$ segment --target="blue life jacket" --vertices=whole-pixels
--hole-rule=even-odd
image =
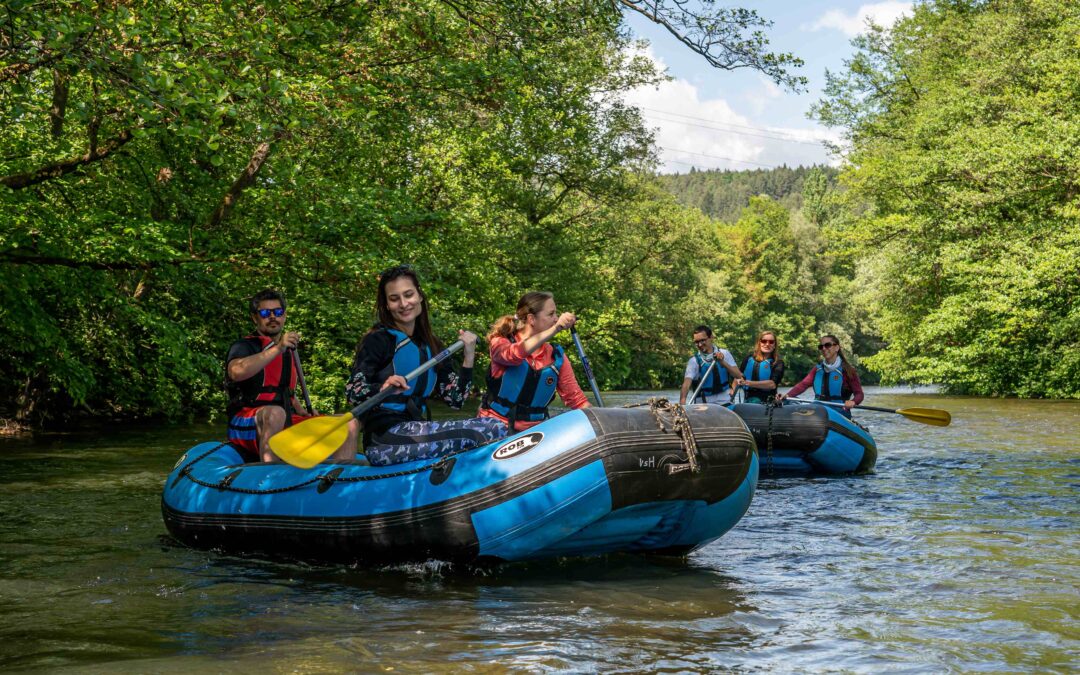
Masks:
[[[723,353],[718,351],[714,353],[715,366],[710,374],[708,379],[698,394],[699,398],[715,395],[724,391],[729,381],[729,375],[723,362],[724,358]],[[691,384],[691,391],[694,391],[702,380],[702,377],[708,369],[710,364],[706,362],[703,356],[699,352],[694,355],[698,368],[698,378],[693,380]]]
[[[826,373],[822,364],[818,364],[815,368],[815,374],[813,384],[816,399],[827,401],[844,401],[851,397],[851,391],[844,386],[843,375],[843,367],[831,373]],[[827,377],[827,386],[823,381]]]
[[[432,358],[431,347],[425,344],[422,349],[405,333],[395,329],[385,328],[396,340],[395,352],[391,363],[378,373],[377,380],[380,384],[393,375],[404,376]],[[433,374],[433,370],[428,370],[416,378],[405,391],[387,397],[378,407],[401,412],[408,411],[414,419],[420,419],[426,411],[426,399],[433,393],[436,383],[436,378]]]
[[[762,361],[756,361],[752,355],[748,356],[744,364],[743,373],[744,379],[754,381],[767,380],[771,378],[771,373],[773,360],[771,357]],[[750,389],[745,384],[743,389]]]
[[[564,351],[559,345],[552,345],[553,353],[553,363],[539,370],[532,368],[526,359],[516,366],[506,368],[499,378],[494,377],[490,366],[486,377],[487,387],[482,407],[490,409],[507,419],[512,433],[516,421],[540,421],[549,417],[548,406],[556,394],[560,370],[564,360]],[[510,343],[516,342],[516,336],[510,336]]]

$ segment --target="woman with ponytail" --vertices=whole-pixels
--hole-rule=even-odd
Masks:
[[[419,278],[411,268],[403,265],[387,269],[380,276],[376,305],[378,324],[363,337],[354,358],[351,376],[346,386],[346,396],[351,406],[359,404],[386,388],[393,387],[399,392],[387,398],[363,417],[365,454],[372,465],[378,466],[438,457],[481,445],[501,437],[502,427],[494,421],[474,418],[461,420],[432,421],[426,403],[427,398],[440,398],[454,409],[460,409],[470,393],[477,335],[459,329],[459,338],[464,342],[463,361],[459,371],[455,373],[450,361],[445,361],[408,383],[403,376],[440,352],[444,347],[432,333],[426,297],[421,288]]]
[[[572,368],[561,347],[548,343],[556,334],[573,326],[577,318],[571,313],[558,314],[553,295],[547,292],[530,292],[520,297],[515,315],[506,315],[497,320],[488,336],[491,363],[487,376],[487,390],[479,414],[480,418],[492,418],[506,424],[510,434],[534,426],[549,416],[547,408],[557,391],[566,407],[576,409],[590,406],[586,396],[577,382]]]
[[[820,338],[818,347],[822,355],[822,359],[805,378],[785,394],[778,397],[781,401],[788,397],[795,397],[812,386],[815,393],[815,400],[843,402],[844,408],[841,412],[847,417],[851,417],[850,409],[862,402],[864,396],[856,370],[844,357],[839,341],[834,335],[825,335]]]

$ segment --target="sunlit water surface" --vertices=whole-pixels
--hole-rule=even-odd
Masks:
[[[1078,524],[1080,402],[1000,401],[869,389],[868,405],[943,407],[955,416],[949,429],[920,425],[895,414],[862,413],[880,445],[876,474],[858,478],[763,480],[746,517],[726,536],[683,561],[629,556],[510,565],[494,570],[455,569],[436,563],[388,569],[319,567],[241,558],[184,548],[168,539],[159,513],[162,480],[184,448],[222,435],[221,425],[159,430],[106,429],[98,433],[0,441],[0,668],[22,670],[69,668],[92,672],[291,671],[499,672],[508,670],[697,672],[718,670],[803,672],[1080,671]],[[608,405],[643,400],[648,392],[608,393]]]

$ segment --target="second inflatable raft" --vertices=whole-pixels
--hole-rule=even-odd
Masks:
[[[809,403],[787,403],[782,407],[749,403],[735,404],[729,407],[746,423],[756,442],[760,458],[760,470],[763,477],[803,475],[835,475],[868,473],[874,470],[878,454],[875,441],[867,430],[830,407]]]

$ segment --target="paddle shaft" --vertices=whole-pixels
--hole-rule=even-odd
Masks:
[[[298,353],[295,349],[290,349],[293,357],[293,362],[296,369],[298,381],[303,396],[307,411],[309,415],[314,415],[314,411],[307,387]]]
[[[698,394],[704,385],[712,371],[716,366],[718,358],[714,355],[712,361],[702,377],[698,385],[694,390],[687,402],[691,404],[695,402]]]
[[[948,426],[951,422],[951,415],[948,411],[932,408],[907,408],[895,409],[857,405],[853,409],[866,410],[898,414],[917,422],[934,426]],[[810,401],[797,398],[785,398],[785,400],[808,404],[815,403],[835,407],[844,407],[842,403],[817,400]]]
[[[801,403],[813,403],[841,408],[845,408],[844,404],[836,402],[819,400],[818,399],[810,400],[799,399],[798,397],[784,399],[786,400],[795,401]],[[860,409],[893,413],[900,414],[900,410],[877,407],[858,405],[854,408]]]
[[[588,381],[593,392],[598,406],[603,407],[604,405],[597,383],[593,375],[589,361],[585,353],[581,342],[575,327],[571,325],[571,334],[577,351],[582,361],[583,367]]]
[[[405,381],[409,382],[446,359],[452,354],[464,347],[464,341],[459,340],[448,347],[404,376]],[[356,419],[379,404],[387,398],[400,392],[396,387],[386,387],[371,398],[352,409],[350,413],[352,418]]]

